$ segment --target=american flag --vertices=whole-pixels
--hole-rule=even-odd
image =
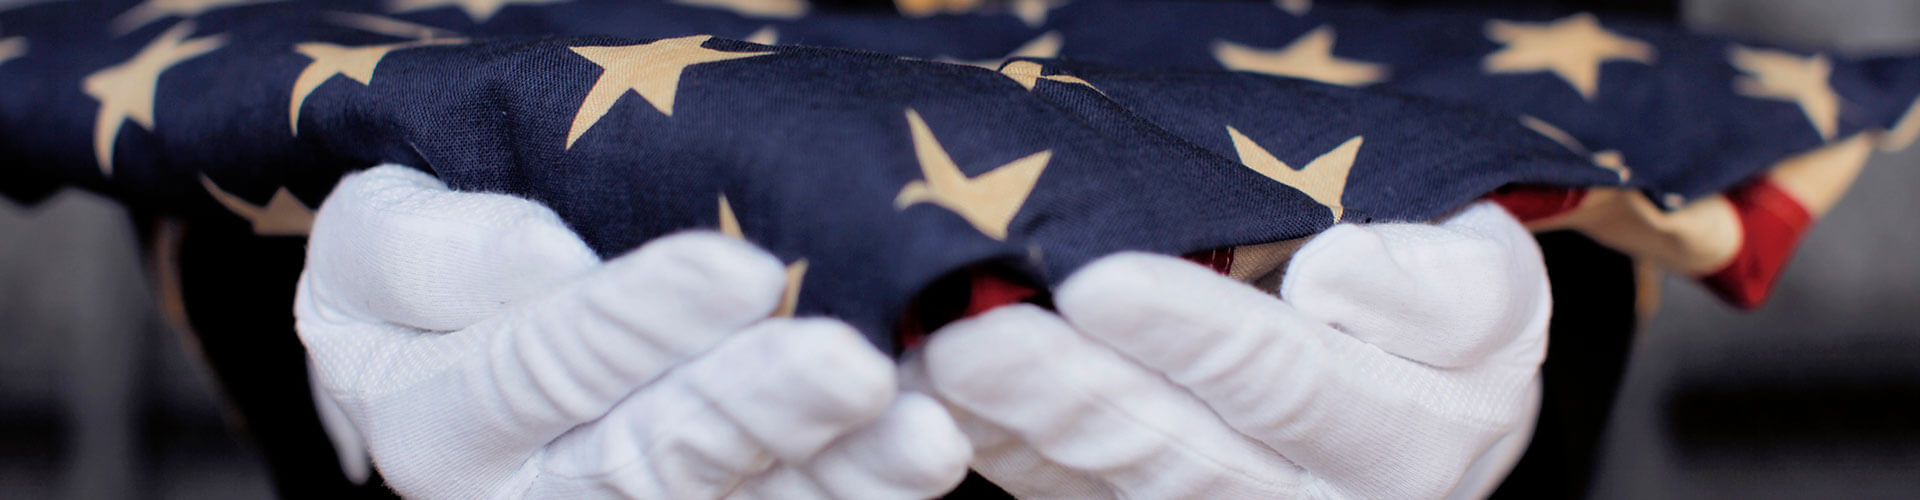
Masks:
[[[1259,2],[900,0],[895,12],[814,6],[800,0],[64,0],[0,12],[0,191],[28,199],[55,185],[77,185],[184,218],[243,218],[262,237],[304,235],[315,207],[342,173],[387,161],[429,170],[456,188],[522,195],[548,204],[601,255],[613,256],[670,231],[713,227],[749,239],[791,263],[787,312],[845,318],[884,348],[898,348],[895,333],[1010,300],[1028,300],[1096,257],[1126,249],[1188,255],[1246,281],[1270,276],[1296,242],[1338,222],[1425,221],[1485,197],[1499,201],[1539,230],[1570,229],[1705,283],[1739,306],[1759,305],[1802,232],[1845,191],[1872,148],[1904,148],[1920,131],[1910,109],[1920,91],[1920,58],[1851,59],[1699,35],[1657,22],[1552,11],[1403,10],[1348,3]]]

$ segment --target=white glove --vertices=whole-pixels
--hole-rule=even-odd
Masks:
[[[1543,357],[1550,306],[1542,259],[1528,232],[1510,216],[1492,204],[1478,204],[1437,224],[1338,225],[1307,243],[1290,263],[1277,298],[1180,259],[1142,254],[1118,254],[1095,262],[1068,279],[1055,297],[1060,316],[1029,306],[1008,307],[950,325],[932,335],[921,359],[934,394],[948,401],[975,447],[977,471],[1021,498],[1425,498],[1485,496],[1524,450],[1538,405],[1537,372]]]
[[[920,498],[947,491],[963,477],[971,448],[940,405],[926,396],[897,394],[895,366],[844,323],[821,319],[767,319],[781,296],[785,277],[780,261],[747,243],[708,232],[668,236],[603,265],[549,209],[508,196],[451,192],[428,174],[390,165],[345,178],[319,210],[296,302],[297,327],[314,363],[315,379],[353,425],[346,436],[360,435],[389,484],[404,496],[426,498]]]

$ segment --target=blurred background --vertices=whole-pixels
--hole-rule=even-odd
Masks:
[[[1800,498],[1841,494],[1853,498],[1920,496],[1920,414],[1912,410],[1920,396],[1920,237],[1914,218],[1920,211],[1920,152],[1876,155],[1846,198],[1808,235],[1766,308],[1747,314],[1728,308],[1689,280],[1667,278],[1659,314],[1637,334],[1618,401],[1605,424],[1593,498]],[[192,353],[199,348],[160,320],[128,216],[109,200],[70,190],[30,208],[0,200],[0,499],[271,498],[274,492],[260,457],[230,429],[239,422],[225,411],[212,378]],[[1831,47],[1850,55],[1920,50],[1920,2],[1909,0],[1683,0],[1682,18],[1695,29],[1790,45]],[[25,1],[0,0],[0,8]]]

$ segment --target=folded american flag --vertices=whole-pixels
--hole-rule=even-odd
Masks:
[[[261,235],[303,235],[313,207],[344,171],[391,161],[430,170],[457,188],[524,195],[552,206],[598,253],[611,256],[676,229],[719,228],[752,240],[792,263],[788,313],[838,315],[892,349],[895,331],[1043,289],[1092,259],[1124,249],[1196,255],[1235,277],[1257,279],[1281,263],[1289,243],[1341,221],[1424,221],[1489,195],[1541,229],[1574,228],[1667,267],[1699,277],[1738,305],[1758,305],[1802,231],[1842,194],[1874,145],[1902,146],[1920,132],[1920,120],[1902,120],[1920,87],[1920,58],[1849,60],[1689,34],[1666,25],[1561,12],[1400,11],[1365,6],[1210,2],[901,2],[903,14],[822,10],[796,0],[395,0],[389,1],[69,0],[0,12],[0,189],[20,197],[71,183],[188,218],[244,218]],[[952,282],[963,295],[939,298]]]

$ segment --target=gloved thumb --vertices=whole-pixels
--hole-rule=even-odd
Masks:
[[[345,177],[318,210],[309,250],[309,279],[347,314],[434,331],[459,330],[500,311],[513,302],[537,295],[593,267],[599,260],[553,211],[533,201],[505,195],[455,192],[429,174],[403,166],[385,165]]]
[[[1547,299],[1543,266],[1536,243],[1519,223],[1495,204],[1478,203],[1436,224],[1390,223],[1367,225],[1340,224],[1313,238],[1292,258],[1281,286],[1281,297],[1309,316],[1394,355],[1442,368],[1474,365],[1521,333]]]

